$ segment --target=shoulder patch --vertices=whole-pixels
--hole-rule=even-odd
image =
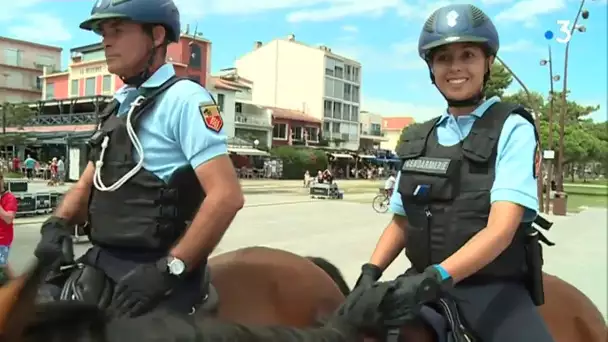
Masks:
[[[218,106],[214,103],[207,102],[203,102],[199,104],[199,110],[200,112],[206,127],[210,130],[214,131],[218,134],[223,127],[223,120]]]

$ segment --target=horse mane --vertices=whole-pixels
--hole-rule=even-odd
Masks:
[[[318,267],[322,269],[335,283],[338,287],[344,296],[348,296],[351,291],[341,271],[332,263],[326,259],[321,257],[308,256],[305,258],[312,262]]]
[[[32,319],[27,325],[22,335],[23,341],[30,342],[52,342],[56,341],[69,342],[106,342],[105,333],[106,324],[108,320],[104,312],[96,306],[76,301],[61,301],[57,302],[53,302],[37,304]]]

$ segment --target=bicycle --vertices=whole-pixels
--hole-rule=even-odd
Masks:
[[[372,203],[372,208],[378,213],[385,213],[387,212],[389,208],[390,198],[387,191],[385,189],[381,189],[381,192],[373,198]]]

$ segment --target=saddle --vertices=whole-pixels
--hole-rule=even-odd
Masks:
[[[419,314],[419,318],[425,323],[434,331],[437,338],[436,342],[479,342],[471,330],[467,328],[466,324],[462,320],[456,302],[450,298],[443,297],[433,303],[422,307]],[[398,328],[390,328],[387,333],[386,342],[400,342],[400,327]]]
[[[37,303],[43,303],[57,301],[78,301],[97,306],[103,310],[108,308],[112,299],[115,284],[102,270],[74,259],[71,247],[64,246],[63,255],[61,265],[47,276],[44,283],[39,289],[37,295]],[[204,295],[199,306],[196,309],[197,314],[215,316],[219,307],[219,295],[211,281],[211,275],[208,266],[205,266],[203,280],[201,283],[201,288]]]

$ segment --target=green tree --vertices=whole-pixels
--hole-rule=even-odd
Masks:
[[[25,105],[19,104],[5,103],[0,105],[0,109],[2,129],[2,133],[0,136],[0,143],[3,147],[4,155],[6,155],[6,145],[19,145],[24,143],[27,138],[27,132],[22,131],[23,127],[28,125],[34,117],[35,113],[32,109]],[[6,128],[17,128],[18,132],[6,132]]]
[[[542,93],[532,91],[529,95],[523,90],[520,90],[515,93],[507,95],[503,95],[501,98],[502,101],[514,103],[522,105],[525,108],[532,113],[532,112],[536,111],[540,111],[539,115],[542,116],[542,114],[545,109],[545,99]]]
[[[490,78],[487,83],[485,89],[485,94],[487,98],[491,97],[496,96],[502,97],[505,91],[511,84],[513,80],[512,76],[505,68],[502,64],[497,61],[492,65]]]

